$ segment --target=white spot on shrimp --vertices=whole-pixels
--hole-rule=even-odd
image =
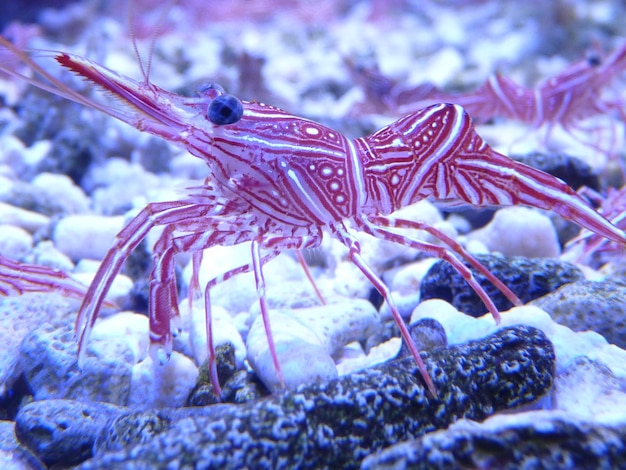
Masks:
[[[287,167],[287,163],[285,161],[281,161],[280,164],[280,165],[282,168],[286,168]]]
[[[340,185],[336,182],[332,182],[329,186],[331,191],[335,191],[339,190]]]
[[[337,172],[338,176],[343,176],[344,174],[344,170],[342,169],[338,169]]]
[[[329,138],[334,139],[336,137],[334,133],[330,132],[329,131],[328,136]]]
[[[285,198],[280,198],[279,202],[282,207],[287,207],[288,205],[288,204]]]
[[[310,170],[313,171],[317,168],[316,167],[314,164],[311,164],[309,167]]]
[[[401,139],[400,138],[396,138],[391,142],[392,147],[397,148],[402,147],[403,143]]]
[[[325,166],[321,168],[321,174],[324,176],[330,176],[333,174],[333,170],[332,168],[328,166]]]
[[[437,122],[433,122],[431,125],[431,127],[436,128],[437,126]]]
[[[346,199],[344,195],[337,195],[335,198],[335,202],[339,204],[340,204],[344,203]]]
[[[394,174],[391,179],[391,184],[395,186],[396,185],[400,182],[400,179],[398,175],[396,174]]]
[[[429,141],[428,136],[423,136],[422,141],[423,139],[424,144],[425,143]]]
[[[320,133],[319,129],[318,129],[315,127],[310,126],[304,128],[305,133],[312,136],[318,136]]]

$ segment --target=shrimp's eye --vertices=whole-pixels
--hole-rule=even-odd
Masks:
[[[588,55],[587,60],[588,65],[592,67],[596,67],[602,64],[602,60],[599,54],[595,53],[592,53]]]
[[[240,120],[243,115],[243,105],[239,99],[232,95],[225,94],[215,98],[210,104],[208,108],[208,118],[213,124],[220,125],[225,125],[232,124]]]

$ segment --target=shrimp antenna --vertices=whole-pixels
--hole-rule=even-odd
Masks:
[[[155,25],[150,41],[148,55],[147,66],[145,67],[137,46],[137,39],[135,29],[132,21],[134,8],[134,0],[129,0],[127,11],[129,28],[134,52],[139,64],[140,69],[146,84],[149,84],[149,79],[152,59],[157,37],[165,21],[167,15],[178,0],[170,0],[163,9]]]

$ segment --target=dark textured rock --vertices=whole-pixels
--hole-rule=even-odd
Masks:
[[[565,284],[584,279],[582,272],[572,264],[551,259],[538,259],[519,257],[504,257],[496,255],[480,255],[475,258],[501,280],[519,297],[522,302],[526,303],[550,293]],[[457,271],[448,263],[444,261],[438,261],[431,268],[422,281],[420,288],[421,300],[440,298],[450,303],[460,311],[473,316],[480,316],[487,312],[485,305]],[[471,269],[476,279],[484,289],[499,310],[504,311],[512,307],[511,302],[492,284],[472,267]]]
[[[430,351],[434,349],[447,346],[447,337],[446,332],[442,324],[433,318],[423,318],[411,324],[408,328],[415,345],[419,351]],[[405,357],[410,355],[410,351],[403,340],[398,357]],[[397,336],[400,335],[399,328]]]
[[[510,157],[517,161],[533,167],[557,177],[564,181],[575,190],[583,186],[599,191],[600,187],[599,177],[594,171],[592,167],[582,160],[573,156],[559,153],[553,153],[547,154],[539,152],[532,152],[525,155],[513,155]]]
[[[511,421],[499,427],[478,425],[470,422],[457,423],[448,430],[433,432],[413,441],[394,446],[368,458],[363,463],[362,470],[420,469],[454,470],[496,468],[501,470],[510,469],[609,469],[626,468],[626,424],[612,426],[581,421],[559,414],[552,416],[547,413],[531,413],[530,418],[517,423]]]
[[[69,326],[58,328],[45,324],[26,335],[20,346],[22,368],[26,381],[36,400],[56,398],[79,399],[87,401],[106,402],[121,405],[127,405],[130,388],[131,369],[134,363],[134,356],[129,346],[122,340],[92,340],[88,347],[88,355],[82,369],[79,369],[77,362],[77,346],[73,329]]]
[[[75,464],[89,458],[92,454],[92,448],[97,437],[106,424],[108,420],[127,411],[127,409],[104,403],[95,403],[91,404],[70,400],[43,400],[30,403],[23,407],[17,415],[15,432],[20,442],[24,444],[48,465],[60,463],[67,465]]]
[[[201,367],[197,385],[191,394],[189,400],[189,406],[205,406],[222,402],[231,403],[242,403],[260,398],[269,394],[267,389],[256,375],[243,370],[236,371],[235,347],[230,343],[226,343],[216,347],[216,358],[218,379],[222,389],[221,399],[214,393],[206,361]]]
[[[609,281],[600,282],[584,280],[565,285],[553,292],[533,302],[533,304],[549,313],[555,321],[576,331],[592,330],[604,336],[607,341],[622,348],[626,348],[626,284]]]
[[[447,348],[442,348],[422,356],[438,390],[438,397],[432,397],[426,390],[416,365],[411,358],[394,361],[322,384],[301,387],[295,392],[263,399],[255,403],[206,407],[210,416],[191,416],[175,421],[169,429],[148,441],[97,456],[81,465],[82,469],[109,468],[220,468],[357,468],[364,457],[386,446],[442,428],[463,417],[480,421],[497,411],[529,403],[546,393],[552,387],[555,359],[553,347],[541,331],[526,325],[503,329],[485,339]]]
[[[113,420],[107,428],[100,430],[100,435],[96,440],[93,450],[97,453],[114,450],[119,450],[125,447],[129,443],[135,444],[148,442],[156,435],[168,429],[172,419],[171,414],[166,411],[161,412],[158,411],[154,412],[140,412],[127,414],[120,416]]]
[[[17,469],[32,470],[43,470],[47,468],[42,462],[17,440],[14,430],[14,423],[9,421],[0,421],[0,467],[9,470]]]

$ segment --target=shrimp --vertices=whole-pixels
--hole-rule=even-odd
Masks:
[[[604,92],[609,85],[626,69],[626,44],[624,44],[606,57],[595,51],[586,58],[570,66],[558,74],[546,79],[535,88],[527,88],[500,74],[493,75],[485,83],[475,90],[467,93],[447,93],[430,86],[421,85],[415,88],[416,99],[396,104],[394,111],[401,115],[415,110],[427,104],[435,102],[448,102],[462,105],[476,122],[485,122],[499,117],[519,121],[534,129],[547,128],[546,139],[555,126],[560,126],[572,136],[576,130],[586,130],[581,127],[581,122],[591,117],[601,115],[613,115],[626,122],[626,111],[622,100],[608,98]],[[403,95],[411,97],[411,89],[402,89]],[[397,85],[395,91],[396,96],[400,92]]]
[[[20,295],[26,292],[46,292],[52,290],[62,293],[63,295],[82,300],[86,292],[86,287],[71,278],[60,270],[38,265],[20,263],[4,256],[0,255],[0,295],[4,296],[15,295]]]
[[[284,250],[300,250],[319,246],[325,233],[337,239],[347,248],[349,258],[384,297],[431,394],[437,396],[433,382],[384,282],[364,260],[355,232],[359,231],[436,256],[451,263],[483,300],[487,309],[498,322],[499,311],[461,259],[478,269],[516,305],[521,303],[515,294],[475,259],[461,245],[438,230],[418,221],[394,218],[394,211],[424,199],[447,203],[479,206],[524,205],[551,210],[599,235],[622,244],[626,243],[626,235],[594,210],[563,181],[515,161],[493,150],[476,132],[469,115],[460,105],[438,104],[411,113],[367,137],[351,139],[326,126],[263,103],[242,101],[216,85],[201,86],[196,97],[181,96],[159,88],[147,79],[138,82],[80,56],[60,51],[52,56],[62,66],[122,101],[121,108],[95,102],[71,90],[32,60],[30,56],[0,38],[0,44],[50,82],[45,84],[20,75],[35,85],[105,113],[139,129],[179,145],[207,164],[207,179],[177,201],[149,203],[117,236],[117,241],[104,258],[80,308],[75,328],[79,339],[79,364],[84,360],[89,335],[110,285],[127,257],[155,226],[164,227],[154,246],[149,299],[151,354],[157,360],[165,360],[172,350],[172,332],[176,333],[179,318],[174,263],[176,253],[192,253],[193,266],[198,267],[204,248],[250,242],[250,261],[208,282],[204,291],[209,349],[209,367],[215,389],[219,396],[212,333],[210,288],[239,273],[254,272],[260,306],[274,367],[282,381],[281,367],[274,347],[265,296],[264,265]],[[423,242],[409,235],[405,229],[424,229],[441,241],[444,246]],[[196,270],[191,285],[198,285]]]

